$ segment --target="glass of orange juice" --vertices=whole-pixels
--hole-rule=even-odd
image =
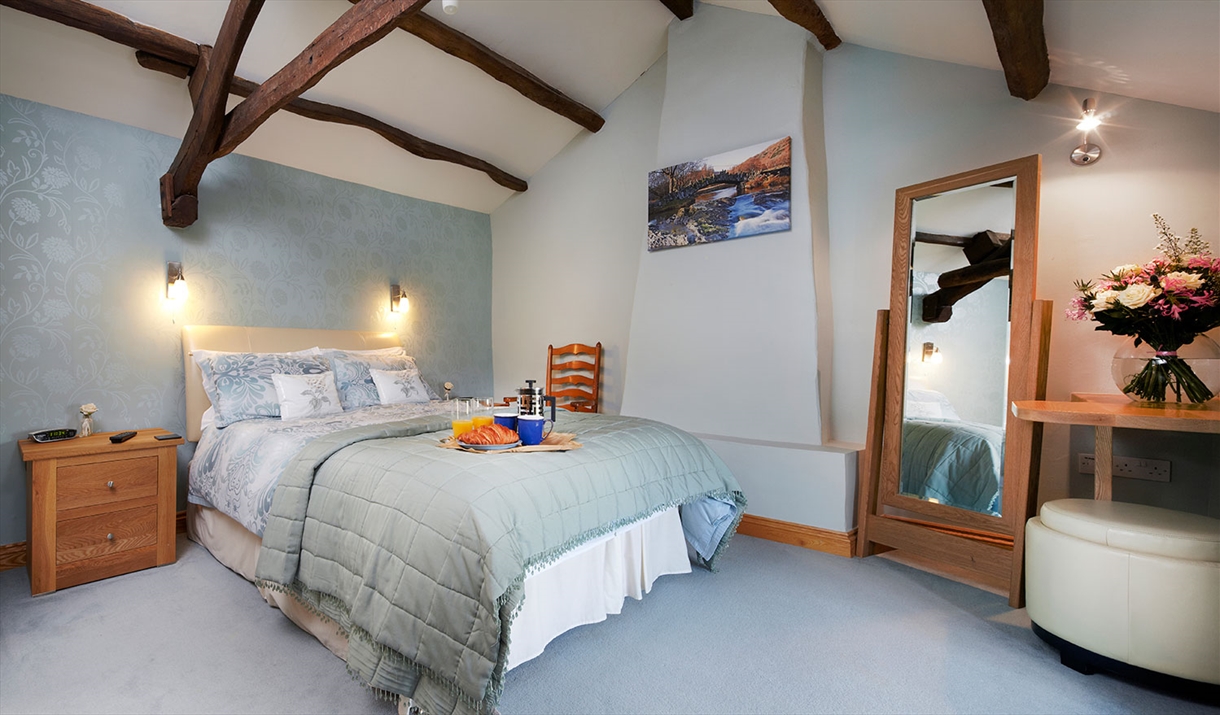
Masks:
[[[494,404],[493,398],[488,397],[473,399],[472,417],[473,427],[477,428],[492,424],[494,420],[493,412]]]
[[[474,426],[472,418],[472,400],[465,398],[455,398],[453,402],[451,414],[453,431],[453,436],[456,438],[468,431],[472,430]]]

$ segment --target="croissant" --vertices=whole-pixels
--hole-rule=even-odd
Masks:
[[[461,443],[472,445],[495,445],[512,444],[519,440],[518,433],[499,424],[491,424],[467,432],[458,437]]]

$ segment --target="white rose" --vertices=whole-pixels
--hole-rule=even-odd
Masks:
[[[1148,284],[1137,283],[1129,286],[1117,294],[1117,300],[1127,307],[1133,309],[1139,308],[1162,292]]]
[[[1115,276],[1124,277],[1127,275],[1137,273],[1142,270],[1142,266],[1135,264],[1126,264],[1115,267],[1112,272]]]
[[[1175,285],[1179,289],[1195,290],[1201,287],[1203,283],[1202,277],[1197,274],[1181,271],[1177,271],[1169,273],[1162,277],[1162,283],[1168,285]]]
[[[1118,295],[1117,291],[1109,290],[1103,290],[1097,292],[1092,303],[1091,312],[1103,311],[1109,309]]]

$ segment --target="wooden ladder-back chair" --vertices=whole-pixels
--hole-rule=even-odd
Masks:
[[[558,407],[572,411],[595,413],[599,411],[600,383],[600,371],[602,346],[600,342],[593,346],[575,343],[557,347],[548,344],[546,394],[555,396]]]

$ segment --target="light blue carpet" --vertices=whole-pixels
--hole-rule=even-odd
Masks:
[[[721,572],[662,578],[643,602],[628,601],[621,616],[564,634],[540,657],[510,672],[500,710],[505,715],[529,713],[1165,713],[1220,712],[1101,675],[1083,676],[1060,665],[1056,653],[1031,634],[1023,611],[1010,611],[1003,598],[878,558],[850,560],[740,536],[726,554]],[[31,598],[24,569],[0,573],[0,713],[394,713],[392,704],[378,701],[346,675],[342,662],[264,603],[252,586],[214,561],[202,548],[180,537],[177,564]]]

